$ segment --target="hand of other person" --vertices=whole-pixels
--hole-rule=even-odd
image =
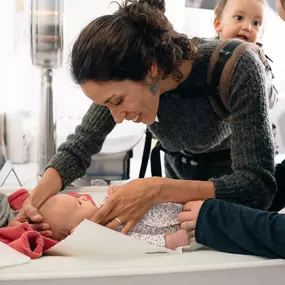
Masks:
[[[195,236],[195,234],[196,224],[201,207],[204,202],[205,201],[190,201],[184,205],[184,211],[178,214],[178,219],[181,223],[181,229],[186,230],[189,232],[190,232],[191,237],[194,238]]]

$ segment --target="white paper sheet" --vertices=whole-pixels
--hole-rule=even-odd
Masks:
[[[0,243],[0,269],[4,267],[7,267],[19,265],[26,263],[30,261],[30,258],[18,252],[7,245],[1,242]]]
[[[177,252],[164,248],[154,246],[134,239],[128,236],[99,225],[88,220],[84,220],[76,229],[73,233],[64,240],[60,242],[52,248],[47,251],[47,254],[54,255],[79,256],[111,255],[134,255],[152,253],[177,253]]]

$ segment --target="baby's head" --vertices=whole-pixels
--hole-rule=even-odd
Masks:
[[[67,194],[59,194],[54,196],[49,199],[40,207],[39,211],[43,218],[43,222],[48,223],[50,226],[53,233],[52,238],[59,241],[67,237],[72,231],[76,227],[85,219],[89,219],[95,214],[98,209],[96,205],[92,204],[92,202],[83,196],[78,198],[71,196]]]
[[[268,0],[219,0],[215,8],[215,14],[214,27],[218,34],[219,39],[224,40],[232,38],[237,38],[248,42],[255,43],[259,40],[262,32],[265,8]]]

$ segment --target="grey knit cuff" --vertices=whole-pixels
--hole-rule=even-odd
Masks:
[[[55,168],[58,172],[62,180],[62,185],[61,190],[63,190],[72,182],[76,179],[82,177],[85,173],[85,171],[78,167],[78,163],[74,162],[75,158],[71,155],[66,152],[58,152],[52,159],[49,163],[46,168],[46,170],[49,168]]]

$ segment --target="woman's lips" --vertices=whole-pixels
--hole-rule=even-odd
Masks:
[[[137,122],[140,116],[140,114],[137,114],[132,120],[133,122]]]

